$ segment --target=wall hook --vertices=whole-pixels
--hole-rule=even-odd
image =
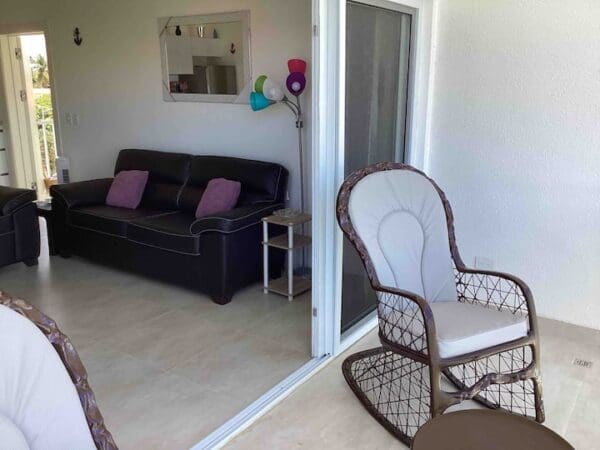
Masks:
[[[230,53],[233,54],[237,53],[236,52],[236,48],[234,43],[231,43],[230,49]]]
[[[83,40],[80,35],[80,32],[78,27],[77,27],[74,29],[73,36],[74,43],[78,46],[80,46]]]

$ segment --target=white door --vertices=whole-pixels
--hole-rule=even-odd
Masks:
[[[4,90],[3,95],[6,99],[6,119],[4,123],[6,154],[9,164],[11,184],[15,187],[36,189],[40,198],[45,195],[43,174],[37,127],[35,123],[33,89],[30,73],[29,61],[23,55],[20,36],[11,35],[0,36],[0,68],[4,82]]]

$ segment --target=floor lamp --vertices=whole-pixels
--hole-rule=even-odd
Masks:
[[[306,86],[306,79],[305,75],[306,67],[306,61],[299,59],[289,59],[288,64],[289,74],[286,80],[286,88],[295,99],[295,101],[287,97],[280,85],[265,75],[259,76],[254,84],[254,90],[250,95],[250,105],[253,111],[259,111],[279,102],[287,106],[294,115],[296,127],[298,131],[299,164],[300,178],[300,208],[302,213],[305,213],[304,185],[303,150],[302,136],[303,120],[302,110],[299,97],[303,92]],[[304,247],[302,253],[302,270],[306,272],[305,253]],[[302,226],[302,234],[305,234],[304,223]]]

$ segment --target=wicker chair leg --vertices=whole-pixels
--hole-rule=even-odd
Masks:
[[[430,414],[432,418],[436,417],[442,414],[448,406],[446,397],[444,399],[442,388],[441,381],[441,373],[437,370],[434,369],[433,365],[430,365],[429,367],[430,387],[431,385],[430,394]]]
[[[540,422],[544,422],[544,410],[542,396],[541,380],[536,376],[506,384],[492,384],[472,399],[488,408],[495,409],[501,409],[511,413],[523,416]],[[464,391],[474,384],[481,376],[487,373],[511,373],[528,367],[530,363],[538,364],[536,352],[525,347],[508,351],[468,363],[446,369],[443,373],[458,390]]]
[[[431,394],[429,372],[427,365],[409,358],[387,350],[382,347],[372,349],[356,353],[350,356],[343,362],[342,369],[345,378],[352,390],[370,414],[386,429],[409,447],[413,437],[419,428],[431,418]]]
[[[542,424],[545,420],[545,411],[543,403],[542,390],[542,386],[541,381],[538,377],[532,379],[534,390],[534,394],[536,410],[536,421]]]

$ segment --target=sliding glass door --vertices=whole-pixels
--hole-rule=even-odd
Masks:
[[[347,3],[346,30],[346,84],[345,137],[345,175],[368,165],[383,161],[404,162],[412,15],[394,9],[394,3],[377,1],[377,6],[351,1]],[[343,251],[342,304],[341,327],[343,333],[375,309],[376,301],[360,260],[350,242],[345,239]]]

